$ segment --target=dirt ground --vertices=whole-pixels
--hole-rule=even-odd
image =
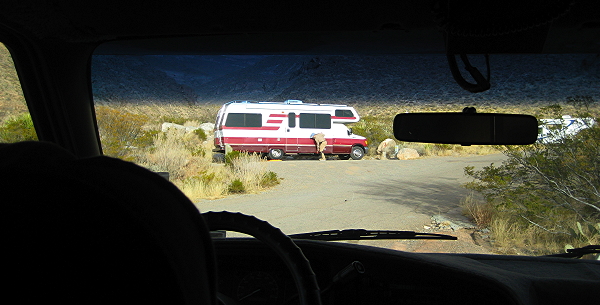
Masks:
[[[472,236],[475,231],[474,226],[460,213],[459,202],[469,193],[462,185],[469,180],[464,175],[464,166],[484,166],[501,161],[503,155],[488,155],[467,157],[440,157],[411,160],[333,160],[322,162],[315,160],[287,160],[267,163],[267,168],[281,177],[281,184],[268,191],[258,194],[238,195],[216,200],[206,200],[196,203],[201,212],[224,210],[252,215],[267,221],[287,234],[291,234],[327,230],[356,229],[379,230],[397,230],[448,234],[458,237],[458,241],[434,240],[362,240],[355,243],[415,252],[492,253],[483,242],[476,243]]]

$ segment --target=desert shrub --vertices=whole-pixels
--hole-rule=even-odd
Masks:
[[[191,177],[181,180],[176,181],[174,182],[188,198],[193,201],[201,199],[214,199],[223,197],[228,192],[228,184],[224,182],[220,174],[215,174],[211,178],[207,178],[204,175]]]
[[[381,116],[383,117],[375,116],[363,116],[360,121],[351,125],[352,129],[355,134],[363,136],[367,139],[369,146],[373,147],[377,147],[381,142],[388,138],[394,139],[393,132],[393,117]],[[369,150],[369,154],[376,154],[376,149]]]
[[[240,158],[243,154],[242,152],[238,151],[231,151],[225,154],[225,164],[230,165],[230,166],[233,165],[234,160]]]
[[[148,121],[148,117],[144,115],[131,113],[123,111],[106,106],[96,106],[96,114],[101,141],[104,154],[110,156],[132,161],[137,150],[151,146],[153,144],[154,136],[159,132],[155,130],[149,130],[144,128]]]
[[[207,156],[207,150],[200,146],[199,147],[191,148],[190,147],[190,151],[192,155],[192,156],[199,157],[203,157]]]
[[[162,122],[166,122],[171,123],[182,125],[187,121],[186,119],[182,117],[170,116],[163,116],[161,119]]]
[[[208,184],[209,184],[215,181],[217,178],[216,174],[213,172],[209,173],[203,173],[199,178],[203,183]]]
[[[246,189],[243,183],[240,179],[235,179],[229,184],[228,191],[235,194],[238,193],[245,193],[246,191]]]
[[[0,128],[0,142],[11,143],[23,141],[27,141],[38,140],[37,135],[35,129],[33,125],[32,119],[29,113],[27,113],[8,119]]]
[[[597,244],[600,240],[600,223],[594,223],[596,224],[588,223],[586,227],[579,222],[576,222],[574,228],[570,228],[571,235],[576,237],[582,243],[587,245],[592,244]],[[573,245],[567,245],[572,246]]]
[[[173,179],[182,179],[185,175],[186,166],[192,157],[192,153],[187,149],[184,137],[184,132],[174,129],[170,129],[166,131],[168,132],[160,133],[154,136],[153,146],[143,155],[139,156],[139,162],[143,165],[155,171],[168,171]]]
[[[206,141],[208,137],[205,131],[201,128],[197,129],[192,132],[202,141]]]
[[[228,168],[231,169],[234,180],[239,179],[245,187],[245,191],[250,192],[257,192],[265,188],[261,183],[267,170],[266,169],[266,161],[260,157],[260,155],[241,152],[235,158],[231,158]],[[230,157],[235,154],[230,153]]]
[[[488,202],[481,202],[475,198],[475,194],[471,193],[462,200],[461,199],[460,205],[462,209],[462,213],[475,223],[478,227],[483,228],[489,227],[492,221],[495,211],[492,205]]]
[[[574,224],[579,222],[586,228],[595,226],[600,218],[600,127],[593,125],[574,136],[565,135],[550,143],[537,143],[525,146],[502,146],[503,153],[508,157],[500,166],[492,164],[479,170],[469,167],[465,168],[465,173],[475,180],[467,183],[466,187],[481,193],[486,199],[509,222],[523,232],[531,230],[537,234],[531,234],[530,243],[536,243],[540,240],[547,240],[558,244],[567,242],[581,245],[578,230],[573,230]],[[553,106],[542,109],[542,112],[560,115],[561,108]]]
[[[276,185],[280,183],[279,178],[275,172],[269,171],[263,175],[263,176],[260,182],[260,185],[263,187],[271,187]]]

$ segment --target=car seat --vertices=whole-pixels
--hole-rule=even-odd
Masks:
[[[132,163],[104,156],[85,159],[78,159],[67,151],[51,143],[37,142],[24,142],[13,144],[0,144],[0,163],[4,257],[2,270],[4,297],[19,303],[104,304],[216,304],[216,276],[213,251],[208,231],[198,210],[175,186],[160,176]]]

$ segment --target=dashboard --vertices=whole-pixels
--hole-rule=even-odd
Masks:
[[[298,240],[296,242],[310,262],[321,290],[323,304],[543,304],[557,304],[566,300],[596,298],[600,296],[596,288],[600,286],[600,262],[559,258],[461,254],[417,254],[345,243]],[[290,273],[281,259],[265,245],[253,239],[214,239],[218,267],[219,291],[243,304],[298,304],[295,285]],[[334,278],[339,277],[339,272],[354,263],[359,261],[363,272],[349,276],[333,285]]]

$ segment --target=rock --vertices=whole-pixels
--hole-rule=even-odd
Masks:
[[[172,128],[174,129],[181,130],[187,132],[191,132],[198,129],[203,129],[207,135],[213,133],[214,129],[214,123],[204,123],[199,125],[201,126],[185,126],[173,123],[170,123],[166,122],[162,124],[161,129],[162,132],[166,132],[167,130]]]
[[[416,159],[420,157],[419,153],[414,149],[410,148],[403,148],[401,149],[400,149],[397,155],[397,158],[400,160],[405,160]]]
[[[170,129],[172,129],[181,130],[186,132],[190,132],[194,130],[199,128],[200,127],[184,126],[179,124],[164,122],[161,127],[161,131],[164,132],[165,132]]]
[[[436,230],[447,231],[456,231],[460,229],[473,229],[474,225],[473,224],[456,219],[452,219],[445,215],[438,214],[431,217],[432,221],[432,225]]]
[[[212,133],[214,130],[215,124],[213,123],[202,123],[204,124],[200,124],[199,128],[203,129],[207,134]]]
[[[377,153],[380,154],[380,159],[387,159],[389,155],[390,156],[393,156],[396,144],[396,143],[393,139],[387,138],[389,139],[386,139],[380,143],[377,149]]]

